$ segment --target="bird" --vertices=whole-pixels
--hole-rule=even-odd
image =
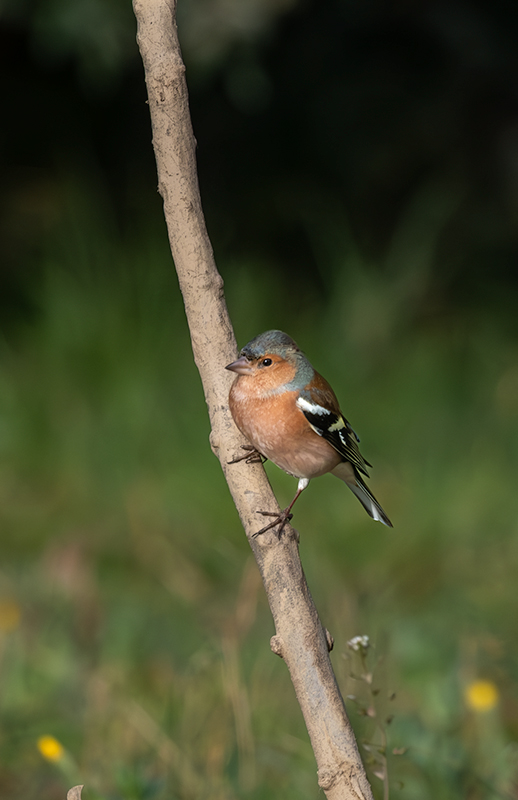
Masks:
[[[269,460],[290,475],[298,478],[297,491],[290,505],[279,513],[258,511],[262,515],[276,518],[255,534],[257,536],[278,525],[279,538],[284,527],[292,518],[292,509],[296,501],[312,479],[330,472],[345,482],[371,517],[389,527],[393,527],[386,513],[366,485],[362,476],[369,477],[367,468],[372,466],[361,454],[358,447],[359,439],[348,421],[342,413],[336,396],[330,385],[313,367],[305,355],[289,335],[279,330],[269,330],[255,337],[242,348],[237,359],[224,367],[237,375],[229,392],[229,407],[236,426],[251,444],[242,446],[248,453],[234,458],[231,464],[240,461]]]

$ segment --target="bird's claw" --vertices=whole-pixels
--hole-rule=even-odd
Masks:
[[[290,513],[289,508],[279,513],[275,512],[260,511],[256,512],[262,515],[276,517],[273,521],[252,535],[252,539],[279,525],[280,525],[277,533],[279,540],[282,532],[282,531],[286,524],[290,522],[293,517],[293,513]]]
[[[264,463],[267,459],[252,445],[242,445],[241,448],[242,450],[249,451],[239,456],[234,457],[231,461],[227,462],[229,464],[233,464],[238,463],[244,460],[247,464],[254,463]]]

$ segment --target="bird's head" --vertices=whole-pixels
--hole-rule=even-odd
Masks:
[[[238,359],[225,367],[239,376],[252,377],[266,389],[286,384],[293,380],[299,368],[301,361],[306,361],[302,352],[291,337],[279,330],[272,330],[261,334],[252,340],[241,349]]]

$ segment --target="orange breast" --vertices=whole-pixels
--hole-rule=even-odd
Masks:
[[[297,477],[313,478],[332,470],[341,461],[341,457],[324,439],[314,432],[302,412],[295,404],[298,395],[296,391],[260,397],[251,395],[238,378],[232,387],[229,399],[231,412],[238,427],[259,452],[285,471]]]

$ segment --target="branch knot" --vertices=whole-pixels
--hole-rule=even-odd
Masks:
[[[284,643],[282,638],[278,635],[274,635],[270,641],[270,645],[272,652],[282,658],[284,658],[283,652],[284,648]]]

